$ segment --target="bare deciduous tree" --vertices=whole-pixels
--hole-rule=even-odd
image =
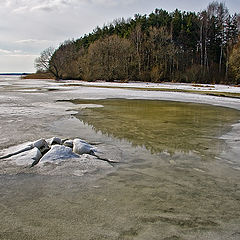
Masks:
[[[40,71],[44,72],[49,71],[50,65],[50,61],[53,55],[55,50],[54,49],[53,47],[50,47],[46,49],[41,53],[40,57],[36,58],[35,61],[35,68],[39,71]]]
[[[46,49],[40,54],[40,57],[36,58],[35,61],[35,68],[39,71],[44,72],[48,72],[52,74],[53,74],[56,79],[60,79],[61,77],[60,71],[61,67],[56,64],[56,57],[53,56],[56,55],[56,52],[54,48],[52,47],[50,47]]]

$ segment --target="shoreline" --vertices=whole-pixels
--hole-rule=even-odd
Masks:
[[[240,122],[236,127],[226,128],[227,132],[222,147],[217,155],[208,155],[207,150],[205,156],[198,153],[187,155],[177,152],[171,156],[165,153],[157,156],[151,156],[147,149],[137,148],[133,149],[127,141],[115,140],[94,131],[91,127],[87,127],[74,116],[80,107],[68,101],[72,99],[104,99],[108,98],[137,99],[201,103],[240,110],[240,99],[219,97],[182,92],[152,91],[140,91],[136,89],[108,88],[80,86],[69,86],[68,82],[59,82],[51,80],[38,80],[8,79],[0,82],[0,93],[2,118],[0,118],[1,140],[1,147],[7,144],[15,145],[40,138],[45,138],[56,136],[63,138],[69,138],[78,136],[89,142],[104,143],[96,146],[109,158],[132,161],[116,168],[102,169],[88,173],[86,167],[81,167],[78,162],[69,162],[56,166],[48,165],[44,168],[35,168],[21,169],[11,165],[8,170],[0,165],[1,175],[2,205],[3,211],[1,211],[2,237],[7,232],[11,236],[15,237],[16,227],[22,230],[16,238],[26,238],[26,231],[42,235],[44,239],[55,239],[56,233],[50,229],[58,229],[58,239],[74,238],[75,231],[88,240],[91,232],[93,238],[99,238],[99,232],[112,233],[112,221],[116,222],[112,239],[117,239],[126,229],[127,224],[134,233],[136,228],[144,239],[149,238],[174,231],[174,236],[185,239],[216,239],[220,237],[238,239],[239,204],[239,169],[238,156],[233,155],[232,148],[225,148],[225,142],[237,147],[239,132],[235,129],[240,127]],[[223,150],[227,157],[237,162],[233,165],[223,156],[219,156]],[[151,228],[157,235],[144,231]],[[218,109],[218,117],[222,118],[221,109]],[[234,120],[240,118],[237,111]],[[36,230],[36,220],[38,226]]]
[[[80,80],[59,80],[58,82],[70,83],[78,85],[76,84],[80,83],[82,85],[88,86],[103,87],[101,86],[108,87],[133,88],[140,89],[144,89],[156,90],[160,89],[179,90],[185,90],[204,91],[221,92],[225,92],[240,93],[240,85],[232,85],[216,84],[212,84],[190,83],[181,83],[175,82],[177,83],[169,82],[156,83],[150,82],[139,82],[135,81],[127,82],[114,81],[116,82],[97,81],[91,82]]]
[[[113,83],[101,82],[87,83],[81,81],[81,85],[82,84],[87,87],[89,86],[98,88],[99,86],[104,88],[105,87],[114,89],[125,90],[134,91],[138,91],[139,88],[146,89],[151,89],[150,91],[146,91],[141,98],[135,98],[138,99],[159,100],[166,101],[173,101],[191,103],[197,103],[217,106],[231,108],[240,111],[240,99],[236,98],[228,98],[220,96],[213,96],[198,94],[198,92],[204,91],[221,92],[240,93],[240,87],[237,87],[225,85],[215,85],[203,84],[196,87],[191,84],[175,83],[160,83],[162,84],[154,83]],[[224,140],[227,146],[228,150],[227,152],[221,152],[220,157],[225,163],[227,162],[231,164],[235,170],[240,170],[240,166],[234,167],[240,163],[236,161],[232,161],[232,159],[237,159],[240,154],[240,148],[239,144],[240,138],[240,118],[238,121],[230,126],[232,129],[218,138]],[[191,90],[189,91],[196,90],[196,93],[178,91],[178,92],[159,91],[155,91],[154,88],[158,89],[160,87],[166,89]],[[79,84],[79,81],[71,81],[75,84]],[[135,97],[129,96],[125,99],[131,99]],[[152,93],[156,96],[148,96]],[[66,83],[65,81],[62,82]]]
[[[134,82],[130,83],[106,82],[98,81],[100,82],[89,82],[74,80],[62,80],[55,83],[63,87],[72,87],[71,91],[72,90],[77,90],[77,87],[87,87],[96,89],[96,87],[100,91],[106,89],[106,91],[118,91],[115,93],[115,98],[138,99],[166,100],[172,101],[189,102],[195,103],[208,104],[218,106],[227,107],[235,109],[240,110],[240,92],[240,87],[237,87],[225,85],[210,85],[213,87],[209,88],[210,84],[199,84],[197,87],[192,84],[182,83],[138,83]],[[218,95],[213,94],[226,93],[235,94],[239,95],[239,97],[229,97]],[[121,96],[121,91],[131,90],[133,94],[127,94],[130,92],[125,93],[124,96]],[[108,98],[105,94],[102,98],[102,96],[98,99]],[[212,95],[207,93],[210,91]]]
[[[103,99],[110,98],[137,99],[181,102],[203,104],[212,105],[214,106],[231,108],[240,111],[240,99],[236,98],[231,98],[212,96],[195,93],[177,91],[179,92],[159,91],[151,90],[154,88],[158,89],[160,85],[164,90],[168,87],[172,89],[188,89],[190,90],[196,88],[200,91],[206,90],[209,91],[209,85],[196,86],[192,86],[192,84],[168,83],[126,83],[90,82],[77,81],[75,80],[67,81],[41,80],[31,79],[33,80],[19,78],[13,81],[10,85],[4,86],[5,81],[2,86],[2,90],[0,84],[0,90],[13,92],[20,94],[19,96],[26,95],[34,97],[38,96],[42,99],[46,93],[50,97],[46,106],[48,110],[48,104],[53,103],[52,107],[54,108],[62,109],[60,115],[67,116],[75,111],[78,107],[69,102],[70,101],[76,99]],[[237,131],[240,131],[240,125],[236,121],[231,127],[228,137],[224,140],[230,148],[233,147],[235,152],[240,153],[240,149],[236,143],[231,139],[231,134]],[[217,85],[213,88],[212,86],[212,91],[227,91],[236,93],[240,93],[240,88],[223,85]],[[139,90],[139,88],[146,89],[150,88],[150,91],[145,91]],[[43,103],[42,107],[45,109],[45,100],[41,100]],[[19,88],[19,84],[26,86],[23,88]],[[127,85],[129,88],[125,89]],[[225,136],[221,136],[222,139]]]

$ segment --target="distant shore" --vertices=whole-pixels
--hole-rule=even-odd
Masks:
[[[28,74],[24,76],[21,77],[24,79],[54,79],[53,75],[52,75],[49,73],[30,73],[32,74]]]
[[[204,95],[223,97],[240,98],[240,85],[235,85],[213,84],[186,83],[179,83],[165,82],[157,83],[149,82],[129,81],[129,82],[117,80],[112,82],[101,81],[101,80],[92,82],[80,80],[58,80],[58,81],[67,83],[73,86],[87,86],[92,87],[111,88],[132,89],[136,90],[149,91],[160,91],[175,92],[196,93]],[[21,77],[24,79],[55,79],[50,73],[36,73],[28,75]]]

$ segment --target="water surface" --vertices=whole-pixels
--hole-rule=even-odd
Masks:
[[[175,240],[180,239],[239,239],[240,205],[240,171],[235,169],[222,157],[221,152],[230,150],[224,141],[218,138],[232,128],[230,126],[239,120],[239,112],[231,109],[206,105],[159,101],[114,99],[98,100],[73,100],[75,105],[57,101],[58,100],[82,97],[94,98],[98,91],[104,91],[107,98],[109,89],[95,89],[93,94],[87,88],[79,87],[57,91],[47,91],[48,88],[60,89],[57,83],[32,80],[31,85],[32,92],[25,92],[30,83],[15,79],[3,84],[0,106],[1,118],[0,132],[3,137],[0,148],[40,137],[50,137],[54,135],[62,137],[80,137],[93,142],[99,142],[99,148],[106,150],[110,157],[119,159],[121,164],[116,165],[110,173],[98,172],[82,177],[60,173],[52,176],[40,174],[33,169],[26,172],[19,168],[16,175],[1,169],[0,182],[0,239],[25,239],[29,240],[42,239],[51,240],[108,239],[112,240],[123,239],[136,239],[140,240],[153,239]],[[83,108],[87,105],[92,107],[97,104],[97,108]],[[130,97],[132,91],[125,91]],[[75,111],[64,111],[72,109]]]
[[[187,153],[196,152],[203,154],[208,151],[209,154],[221,151],[223,146],[218,146],[221,141],[217,139],[228,130],[230,125],[238,120],[240,115],[238,111],[227,108],[219,107],[215,107],[210,105],[165,101],[143,100],[109,99],[104,100],[74,100],[73,103],[79,104],[83,107],[93,104],[98,104],[97,107],[82,108],[77,117],[81,120],[91,126],[97,132],[108,135],[115,138],[127,140],[134,146],[141,146],[145,147],[152,153],[168,152],[170,154],[177,152]],[[221,149],[214,149],[219,147]]]

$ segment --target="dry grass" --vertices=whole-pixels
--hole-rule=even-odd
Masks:
[[[35,74],[31,74],[21,77],[24,79],[54,79],[54,76],[52,74],[48,73],[33,73]]]
[[[192,84],[193,87],[202,87],[211,88],[215,88],[215,86],[211,85],[206,85],[196,84]]]

